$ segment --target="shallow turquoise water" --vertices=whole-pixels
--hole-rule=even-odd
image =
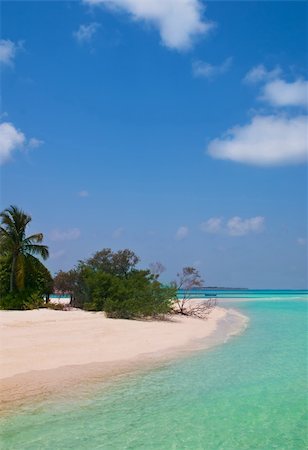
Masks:
[[[232,338],[225,344],[208,351],[203,351],[183,360],[166,364],[158,369],[121,380],[109,387],[78,396],[73,400],[52,401],[34,405],[2,420],[2,445],[4,449],[60,449],[162,449],[219,450],[280,449],[300,450],[308,448],[307,424],[307,301],[293,300],[289,293],[288,299],[271,301],[251,301],[231,304],[250,318],[249,326],[243,335]]]

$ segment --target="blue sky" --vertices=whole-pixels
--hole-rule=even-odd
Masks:
[[[0,46],[1,81],[2,91],[0,142],[2,193],[1,208],[15,203],[33,216],[32,231],[43,231],[52,254],[47,263],[52,272],[71,268],[77,261],[104,247],[133,249],[141,258],[143,266],[160,260],[166,268],[164,279],[169,281],[185,265],[197,265],[207,285],[277,288],[303,288],[307,286],[307,49],[307,2],[204,2],[197,0],[107,0],[86,0],[81,2],[2,2],[2,28]]]

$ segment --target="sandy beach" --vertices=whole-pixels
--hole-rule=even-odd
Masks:
[[[1,343],[0,354],[1,372],[0,377],[1,401],[4,405],[25,400],[34,396],[49,393],[90,377],[102,378],[134,369],[150,362],[163,360],[175,354],[181,354],[196,348],[196,344],[202,342],[203,347],[207,347],[207,340],[216,330],[220,321],[227,317],[227,309],[216,307],[211,313],[207,320],[176,316],[166,321],[141,321],[108,319],[100,312],[93,313],[80,310],[58,311],[45,309],[28,311],[0,311],[1,330],[0,335]]]

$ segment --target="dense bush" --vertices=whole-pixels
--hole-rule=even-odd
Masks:
[[[171,312],[171,299],[175,297],[175,289],[164,287],[158,280],[158,275],[152,274],[147,270],[136,270],[139,259],[132,251],[126,249],[114,253],[109,249],[103,249],[85,261],[81,261],[76,268],[68,272],[59,272],[54,280],[55,289],[65,293],[70,292],[73,298],[72,305],[93,311],[105,311],[108,317],[121,318],[127,318],[157,316]]]
[[[25,259],[25,263],[24,272],[25,276],[24,287],[20,289],[15,288],[13,292],[9,292],[10,276],[10,259],[6,257],[0,257],[0,309],[35,309],[41,307],[44,303],[43,299],[44,295],[48,295],[52,293],[53,285],[53,280],[49,271],[39,260],[28,255]]]
[[[13,291],[15,292],[5,294],[0,296],[0,309],[11,310],[25,310],[38,309],[44,305],[44,300],[41,294],[32,290],[26,289],[21,290],[23,291]]]
[[[109,294],[105,301],[104,309],[106,313],[107,317],[118,318],[126,318],[157,317],[171,312],[171,301],[175,294],[173,289],[162,286],[149,272],[140,270],[133,272],[127,279],[117,279],[112,285],[109,291]]]

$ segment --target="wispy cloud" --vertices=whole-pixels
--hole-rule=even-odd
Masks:
[[[90,42],[100,26],[101,25],[95,22],[93,22],[89,24],[84,24],[80,25],[77,31],[73,32],[73,35],[77,42],[81,44]]]
[[[22,40],[17,43],[12,42],[14,41],[1,39],[0,42],[0,63],[5,65],[12,66],[18,50],[22,49],[23,45],[23,44]]]
[[[290,118],[279,116],[272,115],[268,116],[255,116],[250,123],[242,126],[236,126],[230,129],[220,138],[212,140],[208,146],[208,153],[215,158],[228,160],[253,165],[266,166],[270,166],[301,163],[307,161],[308,155],[308,145],[307,134],[308,120],[306,115]]]
[[[203,61],[197,60],[199,61],[194,61],[192,65],[193,75],[196,77],[201,77],[211,79],[215,77],[223,74],[227,72],[230,68],[232,64],[232,57],[228,57],[222,64],[218,65],[213,65]]]
[[[213,217],[204,222],[201,223],[200,227],[202,231],[207,233],[211,233],[215,234],[220,232],[222,228],[222,219],[220,218]]]
[[[200,226],[201,230],[206,233],[216,234],[220,233],[229,235],[230,236],[243,236],[252,233],[258,233],[264,230],[265,218],[262,216],[258,216],[244,219],[238,216],[235,216],[225,221],[222,219],[213,217],[204,222]]]
[[[54,259],[55,260],[60,258],[66,254],[66,251],[62,249],[62,250],[55,251],[50,253],[50,259]]]
[[[306,246],[307,240],[306,238],[300,237],[297,239],[297,244],[301,246]]]
[[[114,239],[118,239],[122,237],[124,233],[124,231],[125,231],[123,227],[118,227],[120,228],[115,229],[112,234],[112,236]]]
[[[162,42],[167,47],[171,49],[184,50],[191,47],[196,37],[208,34],[213,27],[213,24],[204,18],[203,14],[205,7],[202,1],[198,0],[123,0],[84,0],[84,3],[94,6],[99,5],[104,6],[114,12],[122,11],[126,12],[132,16],[133,20],[149,23],[159,30]]]
[[[50,239],[53,241],[60,241],[75,240],[79,238],[81,234],[80,230],[77,228],[71,228],[73,229],[63,230],[55,229],[51,231],[50,235]]]
[[[177,240],[181,240],[185,239],[188,235],[189,234],[189,230],[187,226],[182,226],[180,227],[179,227],[175,235],[175,239]]]
[[[37,148],[44,144],[44,141],[36,138],[30,138],[27,147],[28,145],[28,148],[32,149]]]
[[[235,216],[228,220],[227,225],[227,231],[230,236],[242,236],[246,235],[250,233],[258,233],[264,230],[264,222],[265,221],[264,217],[260,216],[255,217],[247,219],[243,219],[239,216]]]
[[[83,190],[78,192],[78,196],[82,198],[85,198],[89,196],[89,192],[87,190]]]
[[[271,70],[266,69],[266,67],[262,64],[259,65],[254,67],[245,75],[245,76],[243,80],[245,83],[251,84],[255,84],[263,81],[267,81],[278,78],[282,72],[281,68],[278,66]]]

